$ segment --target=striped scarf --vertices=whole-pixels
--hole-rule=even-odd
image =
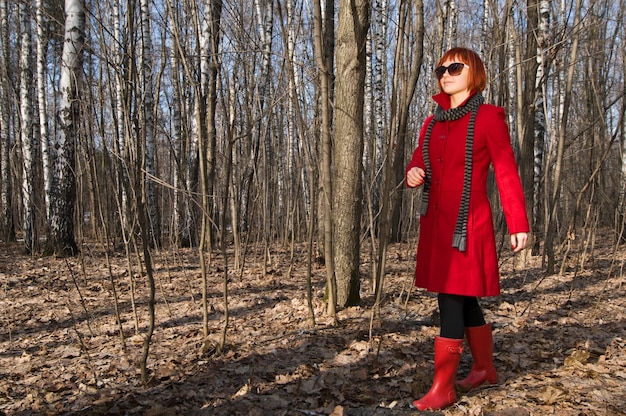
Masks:
[[[428,207],[430,188],[430,173],[431,169],[428,151],[430,138],[434,126],[437,121],[450,121],[457,120],[471,112],[471,117],[468,126],[466,140],[464,171],[464,180],[460,206],[453,237],[452,247],[458,248],[462,252],[466,250],[467,236],[467,222],[469,211],[470,194],[472,170],[472,156],[474,136],[475,121],[478,109],[484,101],[483,97],[479,92],[470,98],[464,106],[444,110],[441,106],[437,106],[434,116],[431,120],[427,128],[423,145],[422,152],[426,170],[426,177],[422,193],[422,197],[418,208],[420,215],[425,215]]]

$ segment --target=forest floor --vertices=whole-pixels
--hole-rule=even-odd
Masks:
[[[433,337],[439,333],[435,296],[412,287],[415,241],[390,247],[380,318],[370,324],[373,301],[367,277],[362,279],[362,306],[339,310],[337,326],[324,314],[324,265],[314,264],[312,276],[315,326],[311,327],[306,300],[306,248],[297,246],[291,273],[289,250],[274,249],[265,275],[259,258],[248,252],[243,274],[232,273],[228,281],[229,320],[224,351],[216,353],[224,320],[223,296],[224,270],[220,256],[214,253],[208,267],[208,337],[203,337],[202,288],[197,251],[155,252],[156,300],[156,325],[148,357],[149,381],[142,383],[139,366],[148,325],[146,277],[134,270],[136,317],[134,313],[126,258],[120,252],[109,257],[85,245],[81,258],[34,258],[22,255],[18,245],[0,245],[0,415],[130,415],[162,416],[177,415],[319,415],[348,416],[417,414],[410,403],[428,390],[432,377]],[[503,295],[482,300],[487,319],[494,324],[495,359],[500,384],[459,395],[458,402],[444,411],[418,414],[515,416],[536,415],[626,415],[626,284],[623,273],[626,250],[613,254],[610,235],[599,239],[580,268],[573,263],[563,275],[543,275],[540,257],[530,257],[523,266],[509,253],[501,259]],[[116,318],[112,279],[123,328],[124,342]],[[469,353],[464,353],[458,375],[469,371]],[[366,277],[371,264],[364,253],[362,273]]]

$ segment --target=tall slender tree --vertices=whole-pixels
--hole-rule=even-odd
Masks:
[[[50,197],[51,206],[49,223],[50,231],[47,251],[59,255],[75,255],[78,251],[74,235],[74,208],[76,193],[75,158],[76,146],[80,133],[81,111],[82,67],[85,30],[85,5],[84,0],[65,0],[65,25],[63,51],[61,65],[61,75],[59,89],[61,93],[58,116],[59,132],[55,145],[56,153],[53,159],[53,166],[52,189]]]
[[[140,123],[142,166],[145,171],[146,179],[144,184],[147,210],[148,210],[150,237],[155,245],[160,243],[160,219],[158,213],[155,179],[157,176],[156,155],[155,119],[156,105],[154,78],[154,54],[152,40],[151,15],[150,17],[151,4],[150,0],[140,0],[140,43],[139,66],[141,85],[139,115],[141,119]]]
[[[335,54],[337,69],[335,108],[335,138],[333,146],[333,235],[335,271],[337,283],[337,301],[340,306],[358,305],[360,301],[360,239],[362,202],[362,171],[364,87],[366,67],[366,39],[370,24],[371,4],[369,0],[340,0],[337,33],[337,44]]]
[[[13,195],[10,157],[13,139],[10,130],[12,124],[11,117],[12,112],[10,107],[12,100],[10,100],[12,83],[10,77],[9,64],[10,66],[9,41],[8,0],[2,0],[0,3],[0,53],[2,57],[0,65],[0,205],[2,210],[0,213],[0,227],[2,227],[2,237],[5,242],[15,240],[15,232],[13,220],[12,193]]]
[[[336,320],[336,301],[337,297],[335,267],[333,252],[332,212],[333,185],[332,180],[332,154],[331,139],[333,82],[333,65],[332,52],[334,48],[334,0],[326,0],[326,7],[322,13],[321,0],[314,0],[314,46],[317,65],[319,85],[320,113],[320,145],[321,161],[320,166],[321,186],[322,190],[320,200],[322,207],[321,212],[322,220],[318,229],[323,230],[323,236],[319,239],[323,242],[326,273],[326,287],[328,302],[327,313]]]
[[[36,0],[37,41],[37,61],[36,65],[37,71],[37,90],[39,117],[38,118],[40,143],[42,158],[42,172],[44,184],[44,198],[46,217],[50,217],[50,195],[52,187],[51,172],[50,142],[47,111],[46,84],[47,48],[48,43],[47,34],[45,29],[46,25],[44,4],[43,0]]]
[[[532,222],[538,227],[541,223],[541,219],[542,215],[541,210],[541,186],[543,173],[544,151],[546,140],[546,135],[549,134],[547,123],[547,107],[546,100],[549,71],[549,66],[550,52],[552,41],[550,31],[551,15],[550,2],[546,0],[541,0],[538,4],[539,9],[538,16],[539,20],[538,24],[537,51],[536,57],[537,63],[537,72],[535,82],[535,94],[534,109],[535,113],[534,128],[534,146],[533,193],[533,199]]]
[[[25,250],[30,253],[37,249],[37,232],[35,220],[36,204],[35,198],[36,194],[35,189],[37,146],[35,136],[33,114],[33,91],[32,86],[33,82],[32,61],[32,27],[30,19],[31,11],[28,2],[22,2],[19,7],[21,24],[20,48],[20,135],[23,164],[22,169],[22,188],[21,192],[23,208],[23,216],[22,221]]]
[[[394,61],[390,122],[385,161],[383,168],[383,188],[377,266],[375,277],[376,304],[379,305],[383,289],[384,272],[386,265],[387,246],[389,242],[400,240],[400,233],[402,193],[397,191],[398,186],[403,183],[406,163],[405,158],[411,105],[415,92],[423,61],[424,25],[424,9],[423,1],[419,0],[411,2],[404,0],[400,2]],[[407,48],[405,39],[411,39],[413,47]]]
[[[544,247],[545,254],[547,258],[546,271],[549,274],[554,273],[555,262],[554,243],[556,230],[557,214],[557,207],[562,185],[563,175],[563,163],[566,135],[569,127],[568,123],[570,114],[570,107],[572,103],[573,81],[580,36],[580,30],[579,26],[582,7],[582,0],[576,0],[575,4],[573,28],[572,42],[569,56],[565,66],[567,69],[566,82],[564,88],[562,115],[559,127],[557,145],[557,151],[554,170],[554,177],[548,201],[547,220],[546,233]]]

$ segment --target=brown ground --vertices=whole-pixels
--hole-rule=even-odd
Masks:
[[[268,276],[264,278],[259,260],[249,253],[243,276],[232,276],[229,282],[230,319],[226,350],[220,355],[213,354],[223,322],[221,259],[215,254],[210,267],[210,336],[205,343],[202,335],[201,282],[195,250],[155,253],[157,280],[157,324],[150,350],[151,381],[141,384],[138,366],[147,325],[145,277],[136,277],[139,331],[136,335],[125,257],[118,255],[111,259],[127,347],[122,345],[114,312],[114,303],[106,257],[85,247],[82,259],[29,258],[19,254],[19,246],[0,246],[0,415],[338,415],[399,415],[418,414],[409,404],[428,389],[432,375],[432,337],[438,333],[435,297],[412,288],[414,242],[391,247],[381,317],[373,326],[371,343],[369,335],[372,298],[363,279],[363,306],[339,311],[340,324],[333,328],[323,309],[324,270],[319,264],[314,267],[314,302],[317,326],[309,328],[305,295],[306,259],[304,249],[297,253],[292,277],[288,277],[289,253],[275,250]],[[502,260],[503,296],[482,301],[488,319],[494,322],[495,357],[501,384],[460,396],[455,406],[435,414],[520,416],[531,415],[626,415],[626,286],[622,272],[624,252],[612,257],[610,245],[595,248],[582,270],[573,264],[565,275],[543,276],[539,258],[532,258],[523,269],[513,270],[510,254]],[[459,373],[467,372],[470,358],[465,353]],[[366,274],[370,267],[365,258],[362,271]]]

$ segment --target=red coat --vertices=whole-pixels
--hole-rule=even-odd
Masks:
[[[420,229],[415,276],[415,285],[433,292],[471,296],[495,296],[500,293],[498,263],[491,209],[487,193],[487,177],[491,165],[494,169],[496,181],[509,233],[528,232],[529,228],[526,212],[524,196],[503,109],[492,105],[483,104],[478,111],[476,119],[473,152],[473,164],[467,232],[467,247],[464,253],[452,247],[452,239],[459,209],[463,184],[465,152],[465,141],[470,114],[458,120],[435,123],[429,140],[430,172],[431,186],[427,213],[420,217]],[[432,115],[425,122],[420,133],[419,143],[407,168],[418,167],[425,168],[422,152],[424,136]],[[433,97],[437,103],[447,110],[450,106],[449,96],[443,92]]]

